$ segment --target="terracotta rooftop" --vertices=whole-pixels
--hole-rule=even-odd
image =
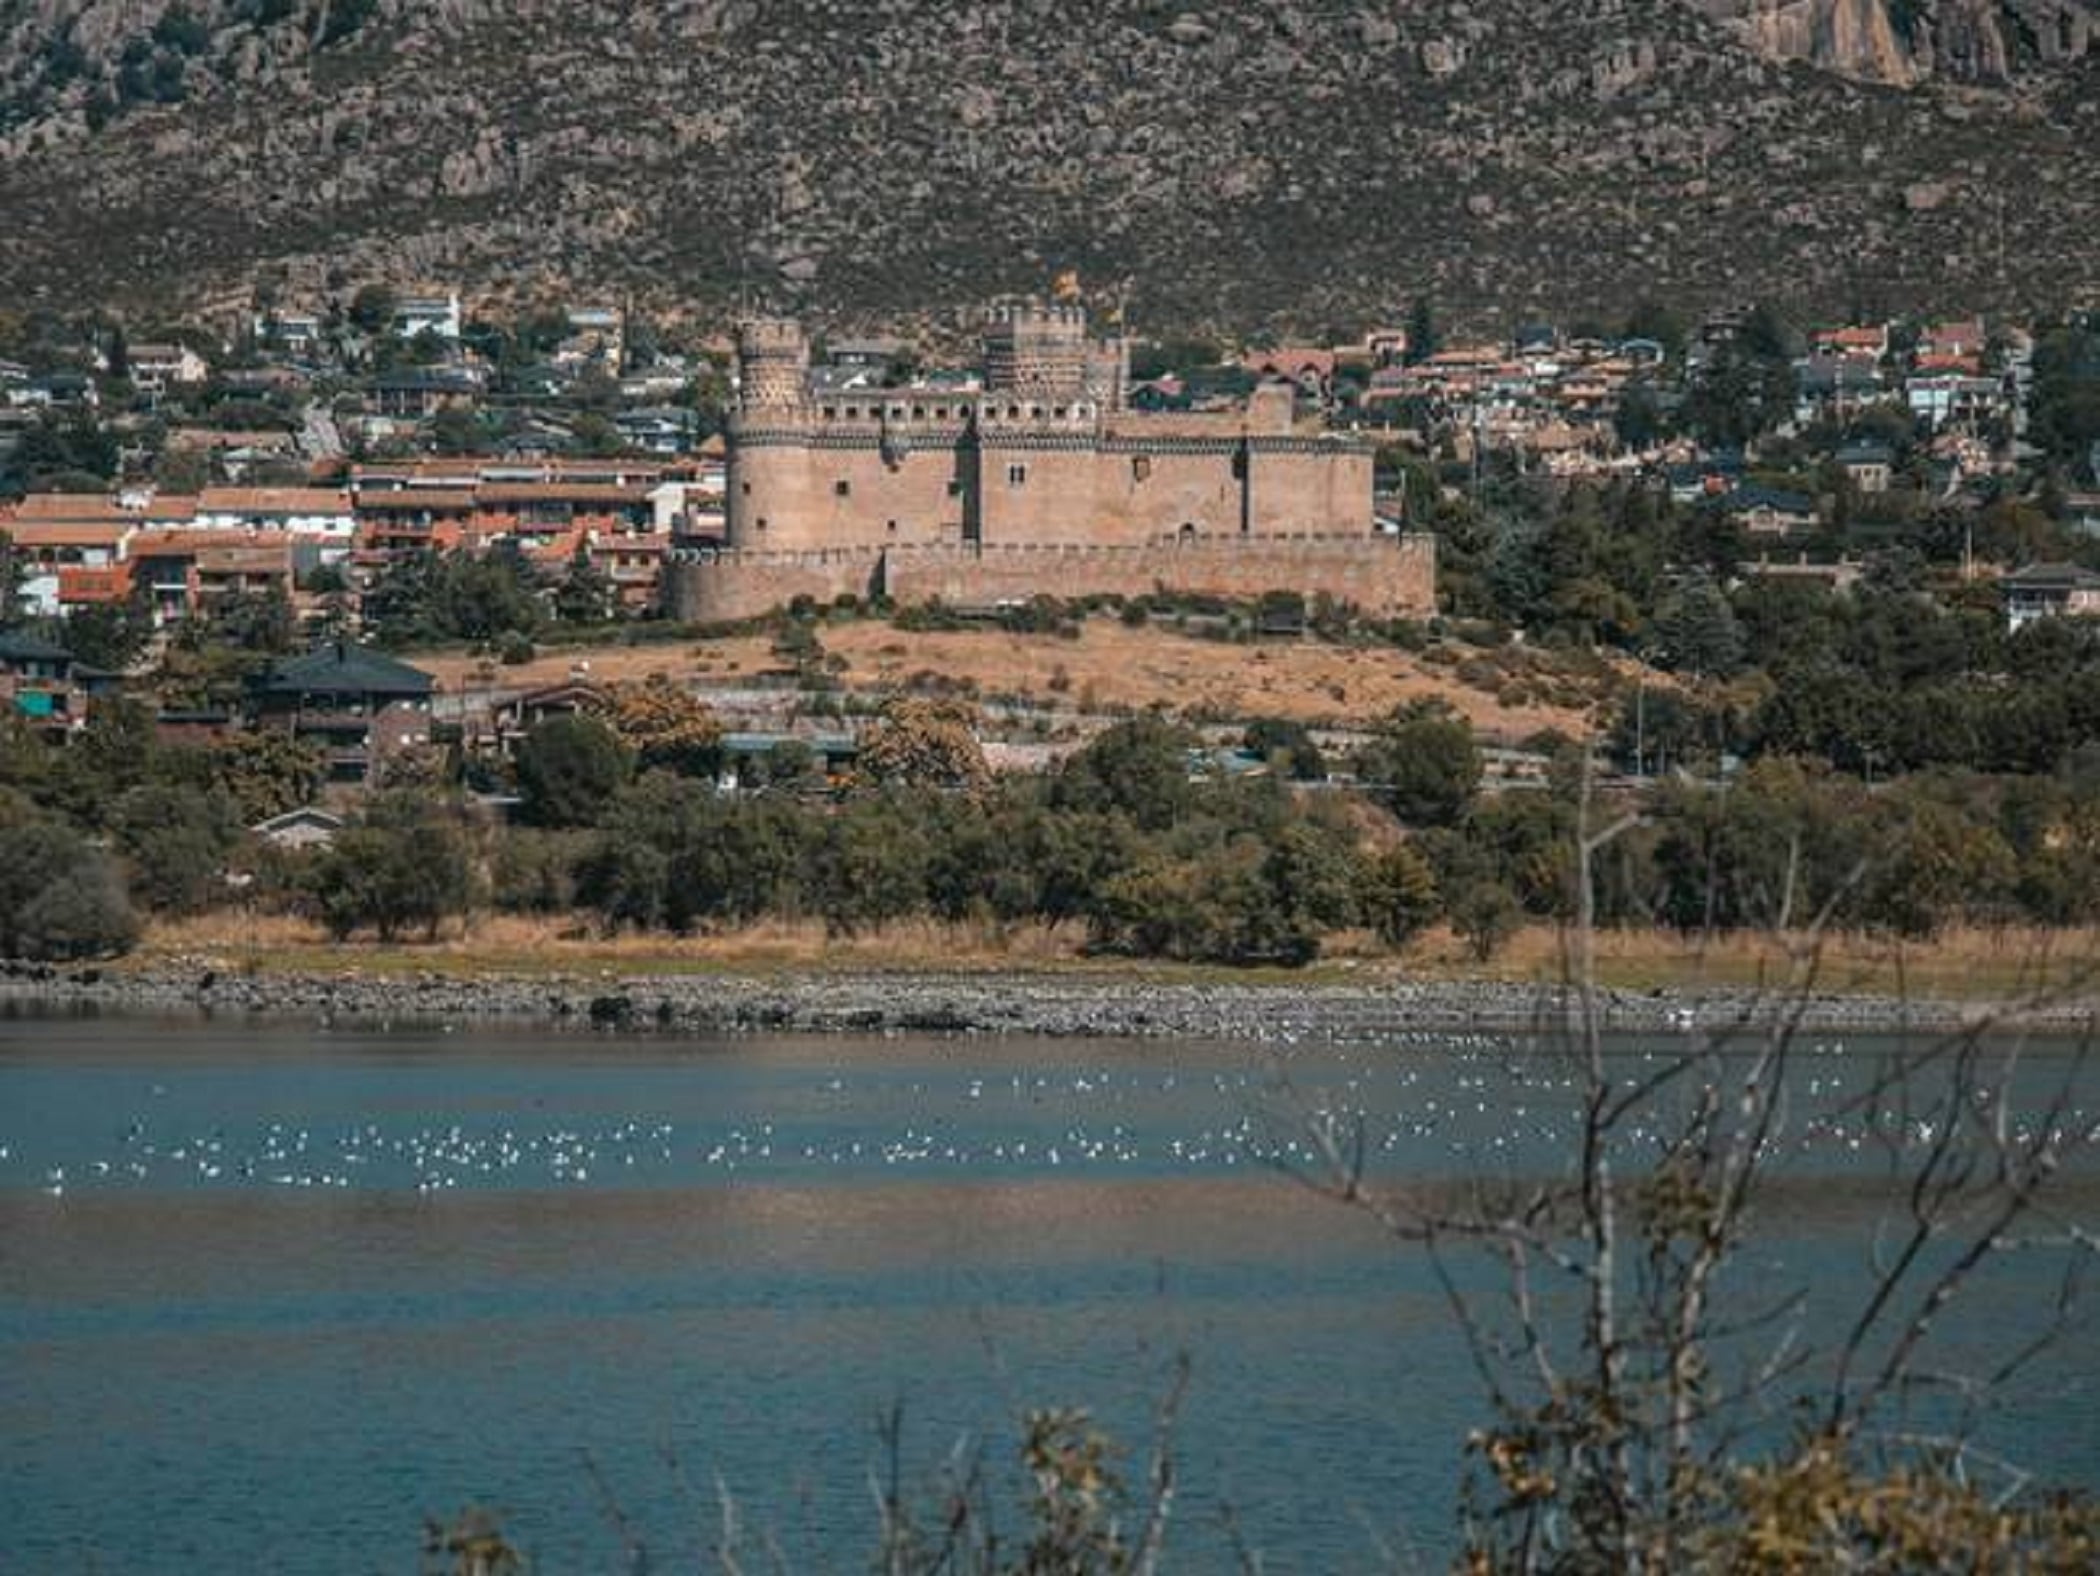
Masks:
[[[349,514],[352,507],[351,495],[345,490],[280,487],[276,488],[207,488],[197,500],[201,512],[256,514],[276,513],[293,514]]]
[[[27,549],[73,547],[89,547],[116,548],[137,525],[132,520],[91,521],[28,521],[0,522],[0,529],[4,529],[17,547]]]
[[[137,513],[123,509],[114,499],[105,494],[75,494],[31,493],[24,497],[16,507],[15,518],[20,523],[83,523],[93,521],[135,523],[139,517]]]

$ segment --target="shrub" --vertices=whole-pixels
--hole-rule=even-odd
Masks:
[[[0,830],[0,955],[48,962],[110,956],[126,952],[136,943],[138,926],[118,873],[110,858],[61,825],[32,819]]]
[[[516,771],[525,817],[534,825],[551,828],[589,827],[597,823],[613,798],[632,775],[633,756],[610,727],[594,717],[553,717],[535,726],[517,748]]]
[[[466,840],[459,826],[419,796],[376,800],[363,823],[340,834],[316,865],[312,888],[320,917],[332,935],[342,940],[363,927],[373,929],[382,942],[394,942],[403,931],[420,927],[427,939],[435,940],[445,920],[465,913],[471,904],[474,880]]]
[[[1360,751],[1355,767],[1359,776],[1398,819],[1410,825],[1449,826],[1462,817],[1478,790],[1484,768],[1469,724],[1442,701],[1424,701],[1398,710],[1381,731],[1380,737]]]

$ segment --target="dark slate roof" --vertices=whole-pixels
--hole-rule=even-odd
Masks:
[[[1805,515],[1814,513],[1814,499],[1804,494],[1765,486],[1746,482],[1727,495],[1726,505],[1729,509],[1738,511],[1769,507],[1773,512]]]
[[[338,642],[274,664],[259,686],[267,694],[371,694],[426,697],[435,686],[430,675],[369,648]]]
[[[2001,583],[2007,587],[2027,589],[2061,589],[2066,590],[2100,584],[2100,575],[2083,566],[2069,563],[2035,563],[2005,576]]]
[[[0,630],[0,662],[20,662],[63,663],[72,661],[71,653],[49,641],[30,632],[19,630]]]
[[[1839,465],[1891,464],[1895,453],[1889,445],[1876,441],[1857,441],[1846,444],[1837,451],[1835,458]]]

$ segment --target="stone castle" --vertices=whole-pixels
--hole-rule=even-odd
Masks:
[[[1425,615],[1434,609],[1434,539],[1400,533],[1373,518],[1373,452],[1364,440],[1296,423],[1290,385],[1262,385],[1237,411],[1152,415],[1129,410],[1126,344],[1091,337],[1081,308],[1058,306],[1002,310],[986,331],[981,385],[850,389],[812,379],[809,340],[792,321],[756,320],[740,328],[738,404],[729,428],[725,544],[680,554],[670,573],[672,612],[695,622],[753,617],[804,595],[826,603],[844,595],[981,607],[1028,599],[1164,591],[1246,597],[1275,589],[1325,595],[1385,615]]]

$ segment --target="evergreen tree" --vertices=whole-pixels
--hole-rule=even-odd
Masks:
[[[1411,306],[1407,327],[1407,343],[1406,358],[1410,364],[1426,361],[1440,349],[1440,338],[1432,304],[1428,296],[1418,296]]]
[[[1651,638],[1652,655],[1657,665],[1671,671],[1707,677],[1729,677],[1740,668],[1743,656],[1742,631],[1727,597],[1710,578],[1702,574],[1690,578],[1659,608]]]
[[[555,588],[553,599],[556,618],[562,623],[590,625],[608,622],[613,617],[616,604],[614,587],[593,563],[587,545],[579,544],[568,563],[562,580]]]

